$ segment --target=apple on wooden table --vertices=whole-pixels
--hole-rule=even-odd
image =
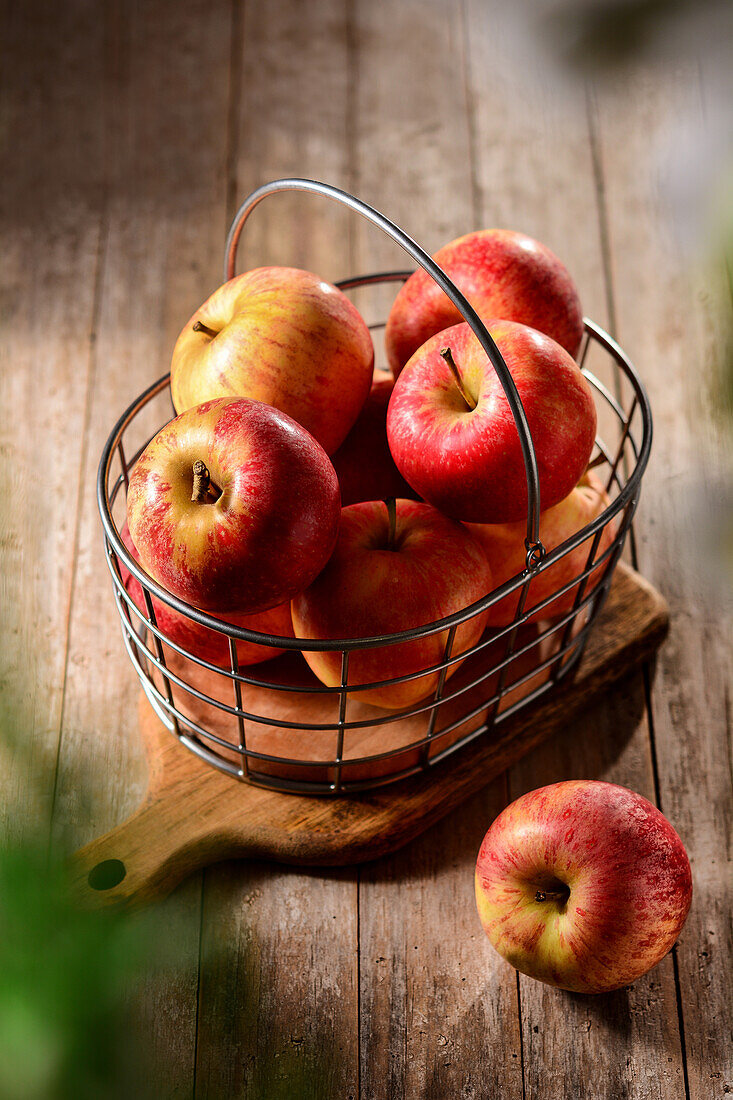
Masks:
[[[596,519],[612,503],[602,483],[593,470],[587,470],[573,491],[556,505],[541,512],[539,535],[548,554]],[[519,520],[510,524],[467,524],[482,546],[491,566],[493,587],[497,588],[512,578],[524,572],[526,565],[526,521]],[[531,582],[524,609],[525,613],[580,575],[586,567],[595,536],[591,535],[574,549],[566,553],[555,563],[535,574]],[[486,625],[492,629],[513,623],[523,589],[519,588],[488,608]],[[581,581],[529,617],[527,621],[563,616],[572,609]],[[608,521],[602,529],[593,560],[599,560],[615,539],[619,525],[618,516]],[[590,594],[603,578],[608,564],[607,560],[592,570],[586,578],[584,596]]]
[[[472,605],[491,589],[490,569],[480,545],[466,529],[425,503],[401,499],[394,502],[374,501],[354,504],[343,509],[338,541],[331,559],[312,585],[293,599],[292,612],[295,635],[304,642],[304,656],[316,676],[329,687],[341,684],[341,651],[306,651],[307,639],[364,638],[403,631],[432,623]],[[441,631],[421,638],[391,645],[350,650],[348,665],[348,685],[362,685],[418,672],[442,662],[448,631]],[[354,698],[392,710],[413,705],[436,689],[439,673],[433,672],[411,680],[354,693]],[[478,641],[484,629],[485,613],[472,616],[457,628],[453,646],[453,656],[463,653]],[[461,665],[458,661],[448,668],[448,677]]]
[[[151,596],[156,623],[167,639],[192,655],[222,668],[229,668],[231,663],[229,641],[226,636],[198,623],[156,597]],[[286,602],[253,615],[231,614],[224,621],[230,625],[279,637],[293,637],[290,603]],[[268,660],[286,651],[280,647],[272,647],[237,639],[235,645],[238,665],[242,667]],[[120,572],[123,585],[136,606],[147,616],[147,611],[142,586],[120,560]],[[120,532],[121,539],[135,561],[140,561],[126,522]]]
[[[131,536],[145,570],[167,590],[197,608],[225,615],[257,613],[282,604],[308,585],[325,565],[335,544],[340,516],[340,501],[337,477],[323,449],[303,427],[281,412],[256,400],[219,398],[186,411],[164,426],[147,446],[131,473],[127,498],[127,518]]]
[[[548,984],[583,993],[602,993],[630,984],[657,964],[672,947],[684,924],[691,903],[692,883],[689,861],[681,840],[663,814],[643,796],[618,785],[592,780],[564,781],[529,792],[506,807],[493,822],[480,845],[474,882],[480,922],[493,946],[516,969]]]
[[[413,356],[397,379],[388,409],[387,429],[390,448],[397,467],[416,493],[452,518],[475,523],[504,523],[526,519],[528,498],[525,469],[518,430],[499,377],[470,326],[463,322],[431,337]],[[489,320],[485,322],[506,363],[523,404],[537,459],[542,508],[551,508],[571,492],[588,466],[596,432],[596,411],[590,386],[571,356],[551,338],[528,326],[504,320]]]
[[[413,492],[396,467],[389,448],[386,430],[387,409],[394,385],[393,377],[384,371],[375,371],[370,393],[357,419],[343,443],[331,457],[340,484],[342,505],[395,497],[408,498],[414,496]]]
[[[242,396],[261,401],[283,411],[305,427],[331,455],[342,443],[367,398],[372,381],[374,354],[370,331],[356,308],[341,291],[311,272],[288,267],[263,267],[239,275],[218,288],[190,319],[178,337],[171,362],[171,394],[177,413],[214,398]]]
[[[526,324],[551,336],[573,357],[577,356],[583,332],[583,316],[577,289],[566,267],[547,247],[525,234],[508,230],[492,229],[469,233],[445,245],[433,257],[481,316],[501,318]],[[397,295],[387,321],[385,339],[389,362],[396,378],[413,354],[429,337],[463,320],[462,314],[426,271],[420,267],[406,282]]]

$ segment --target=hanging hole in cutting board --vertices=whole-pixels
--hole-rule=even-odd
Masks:
[[[117,859],[109,859],[99,863],[89,872],[88,881],[91,888],[98,891],[108,890],[119,884],[126,876],[126,868],[123,862]]]

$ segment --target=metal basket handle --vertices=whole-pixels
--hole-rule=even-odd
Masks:
[[[516,424],[524,461],[528,495],[527,535],[525,541],[527,571],[531,572],[538,567],[545,555],[545,549],[539,538],[540,490],[535,451],[522,402],[508,368],[496,344],[477,313],[447,275],[421,247],[395,224],[375,209],[347,192],[328,184],[303,178],[283,178],[266,184],[253,191],[244,201],[235,215],[227,237],[225,259],[225,279],[234,278],[238,244],[244,224],[256,206],[268,195],[284,191],[304,191],[327,197],[351,209],[375,225],[400,246],[430,275],[458,309],[475,334],[495,369],[503,388]]]

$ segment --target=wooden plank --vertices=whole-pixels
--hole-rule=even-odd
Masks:
[[[426,5],[417,0],[381,0],[378,4],[361,1],[354,5],[353,32],[355,47],[351,138],[354,150],[353,190],[359,197],[375,206],[431,252],[474,226],[475,213],[472,190],[470,133],[466,113],[463,21],[458,7],[445,3]],[[377,229],[357,217],[354,222],[355,273],[414,268],[414,261]],[[385,321],[396,290],[394,285],[357,291],[355,299],[369,321]],[[376,340],[377,364],[387,365],[379,333]]]
[[[6,15],[0,50],[0,74],[3,109],[0,220],[3,248],[0,282],[4,321],[0,353],[0,405],[4,411],[0,431],[0,580],[2,611],[0,630],[0,720],[3,762],[0,784],[0,833],[17,838],[49,829],[58,748],[77,515],[100,248],[102,127],[85,109],[88,96],[101,82],[101,35],[94,3],[85,3],[36,21],[17,5]],[[76,79],[62,85],[57,81],[58,71],[73,72]],[[74,127],[74,144],[66,139]]]
[[[57,794],[56,833],[61,836],[68,825],[78,843],[80,807],[85,800],[91,816],[83,825],[85,836],[114,820],[140,797],[145,771],[136,738],[137,680],[125,654],[101,542],[101,531],[95,496],[97,465],[103,444],[118,415],[139,392],[167,370],[173,344],[183,322],[218,279],[225,226],[223,171],[225,148],[218,119],[226,112],[229,12],[224,3],[212,9],[201,0],[188,0],[188,6],[178,5],[172,22],[157,8],[127,16],[111,7],[107,16],[108,49],[105,123],[110,142],[110,175],[107,200],[107,237],[90,404],[89,426],[70,643],[63,740]],[[149,110],[165,54],[169,93],[154,113]],[[191,85],[190,53],[203,50],[200,85]],[[196,26],[207,9],[210,34],[201,40]],[[216,84],[202,74],[209,66],[219,74]],[[185,194],[178,195],[176,188],[187,171]],[[146,429],[156,425],[157,408],[146,421]],[[201,134],[193,147],[189,141],[191,129]]]
[[[351,175],[349,112],[352,76],[349,15],[343,4],[330,0],[309,5],[306,19],[303,6],[292,0],[274,0],[266,5],[244,6],[240,41],[232,47],[237,51],[239,100],[231,111],[234,128],[230,182],[230,203],[235,207],[258,185],[285,176],[308,176],[348,189]],[[259,265],[280,264],[312,269],[331,281],[351,273],[353,214],[321,197],[300,193],[271,196],[258,208],[243,231],[237,262],[240,272]]]
[[[522,229],[549,245],[565,262],[577,282],[585,313],[606,326],[611,320],[612,287],[607,284],[602,245],[603,226],[599,204],[599,171],[582,92],[560,91],[545,73],[518,72],[501,59],[517,47],[503,41],[504,30],[482,5],[471,4],[470,55],[476,110],[475,126],[480,204],[484,222]],[[584,1093],[590,1080],[618,1080],[619,1088],[608,1095],[646,1096],[646,1074],[659,1080],[659,1095],[670,1096],[682,1077],[682,1055],[676,1025],[675,984],[668,964],[661,985],[658,975],[635,988],[627,1005],[618,997],[605,1015],[601,1010],[588,1017],[587,1001],[553,992],[523,976],[519,976],[525,1095],[544,1098]],[[627,680],[622,707],[617,704],[615,694],[588,714],[570,721],[563,736],[554,740],[510,770],[507,789],[511,798],[551,781],[584,775],[617,779],[653,797],[648,725],[645,720],[643,682],[640,676]],[[623,769],[609,766],[609,746],[617,743],[620,729],[630,738]],[[607,441],[618,436],[607,417],[599,418],[599,432]],[[614,1035],[623,1026],[626,1035],[622,1060]],[[614,391],[614,375],[607,369],[600,379]],[[645,1006],[642,1027],[636,1004]],[[664,1045],[648,1041],[663,1036]]]
[[[196,1096],[357,1096],[357,899],[354,873],[312,876],[259,865],[237,864],[206,872],[196,1085]],[[233,129],[229,187],[231,212],[250,190],[264,182],[284,175],[306,175],[348,187],[350,168],[347,134],[350,68],[348,9],[336,0],[303,5],[296,0],[275,0],[265,5],[242,5],[239,39],[233,42],[235,63],[231,117]],[[318,197],[300,194],[272,196],[256,210],[242,235],[238,269],[273,263],[305,267],[333,280],[351,271],[351,220],[345,211]],[[229,1045],[221,1046],[222,1029]]]
[[[85,105],[66,125],[63,139],[70,151],[75,148],[77,119],[89,111],[105,134],[106,230],[94,364],[90,391],[83,484],[55,816],[56,842],[70,845],[111,825],[139,798],[145,776],[137,735],[137,680],[124,652],[105,561],[95,498],[96,468],[103,442],[117,417],[138,392],[167,370],[173,343],[186,318],[218,281],[225,228],[226,125],[231,8],[227,0],[187,0],[178,4],[135,6],[119,3],[93,8],[105,35],[104,84],[86,93]],[[190,1095],[193,1087],[201,895],[201,882],[192,881],[167,903],[161,915],[176,938],[179,954],[175,973],[151,974],[137,1007],[158,1095]],[[66,343],[69,355],[75,355],[75,343]]]
[[[495,226],[523,231],[548,245],[567,266],[578,288],[584,314],[606,327],[609,322],[608,303],[603,268],[592,150],[588,134],[585,96],[560,89],[543,69],[517,68],[512,59],[517,47],[509,21],[499,20],[481,0],[468,0],[467,42],[469,75],[469,99],[475,155],[474,176],[478,226]]]
[[[602,1067],[605,1095],[675,1100],[684,1094],[683,1067],[676,1010],[675,979],[671,955],[650,973],[627,988],[597,997],[580,996],[551,988],[519,974],[526,1098],[538,1098],[555,1095],[581,1095],[588,1086],[593,1066]],[[638,675],[627,677],[557,737],[511,770],[509,792],[512,799],[536,787],[570,778],[603,779],[630,787],[654,802],[655,793],[643,695],[638,689]]]
[[[502,809],[507,796],[500,778],[402,851],[364,870],[360,890],[360,915],[362,1095],[366,1097],[394,1096],[442,1098],[447,1096],[522,1097],[521,1043],[515,976],[491,948],[477,921],[473,891],[473,875],[477,851],[488,824]]]
[[[521,1096],[516,989],[513,977],[501,974],[482,939],[471,896],[475,851],[490,818],[503,805],[504,787],[500,779],[404,852],[362,872],[360,884],[360,946],[361,1083],[363,1096]],[[413,0],[362,1],[355,5],[354,38],[357,45],[353,122],[355,154],[354,189],[359,196],[377,206],[430,252],[478,225],[473,178],[476,167],[466,101],[466,29],[462,6]],[[356,224],[356,272],[414,267],[413,262],[370,225]],[[362,291],[356,300],[369,320],[385,320],[395,289]],[[377,362],[386,363],[380,339]]]
[[[204,926],[196,1080],[196,1097],[294,1097],[316,1100],[326,1097],[358,1097],[355,1064],[356,932],[353,907],[349,903],[354,894],[353,872],[332,870],[302,875],[273,870],[267,863],[226,863],[205,874]]]
[[[652,687],[652,708],[660,805],[679,832],[691,857],[695,895],[691,912],[676,949],[690,1098],[726,1096],[731,1087],[730,1023],[733,1013],[729,975],[733,953],[729,915],[730,895],[731,780],[725,730],[729,736],[732,638],[730,590],[723,579],[721,508],[731,464],[730,430],[717,407],[723,369],[725,317],[731,303],[716,289],[725,277],[703,271],[685,251],[677,234],[668,196],[660,192],[662,157],[680,156],[679,118],[692,118],[699,133],[706,128],[696,60],[665,74],[638,73],[625,88],[600,103],[600,131],[606,175],[610,248],[616,287],[619,334],[635,356],[648,386],[655,416],[655,444],[637,530],[641,567],[667,593],[672,611],[671,637],[661,653]],[[645,155],[650,132],[659,135],[657,162]]]

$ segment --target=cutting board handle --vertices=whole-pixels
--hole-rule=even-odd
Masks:
[[[178,821],[170,822],[169,828],[161,817],[159,805],[143,804],[132,816],[104,835],[96,839],[77,852],[73,860],[72,880],[76,895],[83,901],[96,905],[126,904],[132,901],[143,903],[166,893],[186,874],[205,862],[205,857],[197,860],[195,840]]]

